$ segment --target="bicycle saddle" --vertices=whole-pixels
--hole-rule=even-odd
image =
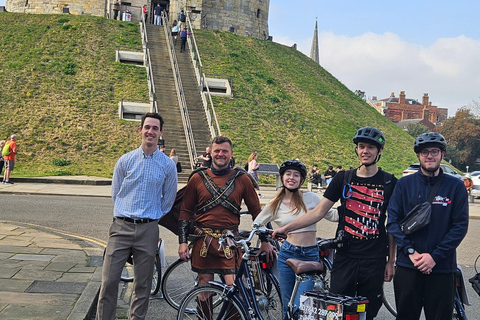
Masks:
[[[291,258],[286,260],[286,264],[290,267],[291,267],[294,272],[296,275],[303,274],[318,274],[323,272],[324,268],[322,263],[313,261],[304,261],[296,259]]]

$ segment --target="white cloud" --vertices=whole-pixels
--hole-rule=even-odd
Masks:
[[[407,98],[417,99],[421,100],[424,93],[428,93],[432,104],[440,107],[449,108],[449,115],[453,116],[456,109],[468,104],[473,100],[480,100],[480,42],[464,36],[453,38],[441,38],[428,47],[409,43],[401,39],[398,35],[391,33],[378,34],[367,33],[354,37],[341,36],[330,33],[320,33],[319,37],[320,49],[320,64],[353,91],[360,89],[366,92],[370,97],[374,95],[380,98],[387,98],[393,91],[397,97],[400,91],[406,91]],[[311,46],[312,38],[302,38],[300,42],[296,41],[299,50],[309,55]],[[277,37],[273,40],[290,46],[296,42],[286,37]]]

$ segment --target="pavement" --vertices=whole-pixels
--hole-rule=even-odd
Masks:
[[[103,245],[56,230],[21,223],[0,221],[0,292],[0,319],[19,320],[54,319],[83,320],[92,318],[101,281],[101,261],[95,258],[103,255]],[[66,177],[12,178],[13,185],[0,184],[0,193],[80,196],[103,197],[110,197],[110,179],[84,176]],[[259,200],[264,206],[276,193],[275,186],[260,186],[264,197]],[[476,199],[474,203],[470,203],[470,219],[480,219],[480,199]]]

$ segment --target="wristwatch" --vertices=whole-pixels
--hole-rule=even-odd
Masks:
[[[410,247],[411,248],[407,248],[407,250],[406,250],[408,255],[410,255],[414,253],[415,251],[415,249]]]

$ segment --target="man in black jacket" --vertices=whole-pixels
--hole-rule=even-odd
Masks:
[[[446,142],[443,136],[434,132],[423,134],[416,138],[414,149],[421,166],[417,173],[403,177],[398,182],[389,203],[387,230],[392,234],[397,245],[397,258],[394,285],[396,304],[398,314],[397,319],[419,319],[423,307],[427,320],[433,319],[440,320],[452,319],[454,292],[454,274],[457,268],[456,257],[456,249],[466,235],[468,227],[468,201],[466,189],[461,180],[443,173],[440,164],[445,155],[446,149]],[[431,191],[438,182],[438,190],[433,192],[433,200],[431,204],[431,221],[423,228],[406,236],[401,230],[399,223],[416,205],[428,201]]]

